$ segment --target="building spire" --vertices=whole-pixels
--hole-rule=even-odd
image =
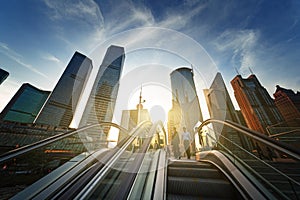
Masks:
[[[251,68],[249,66],[249,70],[252,76],[254,74]]]
[[[142,84],[141,86],[139,98],[139,102],[137,106],[138,110],[139,108],[142,109],[143,108],[142,103],[146,102],[144,101],[146,100],[142,100]]]
[[[234,67],[237,74],[237,75],[241,75],[240,74],[238,70],[237,67]]]
[[[141,86],[140,94],[139,98],[139,102],[137,106],[137,112],[138,110],[137,116],[138,114],[137,119],[137,124],[141,123],[140,122],[140,117],[141,113],[140,113],[143,108],[142,102],[143,104],[145,101],[146,100],[142,100],[142,84]]]

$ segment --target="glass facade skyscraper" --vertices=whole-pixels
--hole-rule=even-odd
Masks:
[[[221,74],[219,73],[218,72],[210,87],[210,89],[203,89],[208,108],[210,116],[210,118],[221,120],[229,120],[234,122],[238,122],[234,107],[227,90],[223,79]],[[213,124],[216,133],[221,133],[223,128],[223,125],[219,124]]]
[[[239,115],[235,109],[232,102],[221,74],[222,73],[217,73],[209,89],[204,89],[204,93],[208,108],[210,116],[210,118],[224,121],[227,120],[242,124],[243,120],[244,122],[243,116]],[[214,132],[217,140],[219,140],[223,143],[228,142],[222,138],[224,137],[219,137],[220,134],[227,138],[229,138],[241,146],[248,148],[249,145],[243,137],[236,131],[221,124],[213,123]]]
[[[53,91],[50,95],[41,111],[37,117],[34,123],[41,124],[46,124],[54,126],[69,127],[74,115],[74,112],[81,97],[83,91],[85,87],[90,73],[92,68],[92,61],[87,57],[79,52],[75,52],[73,56],[55,87]]]
[[[0,119],[6,121],[11,121],[23,123],[32,123],[45,102],[50,93],[49,91],[43,91],[37,88],[36,88],[28,83],[24,83],[20,88],[13,97],[1,113],[0,115]]]
[[[168,115],[168,125],[169,133],[173,129],[172,125],[176,128],[178,132],[183,132],[183,127],[186,127],[187,131],[190,132],[193,140],[192,145],[193,149],[191,150],[194,151],[195,149],[194,132],[194,127],[199,121],[203,121],[201,109],[200,108],[198,96],[196,92],[196,87],[195,87],[193,70],[189,68],[183,67],[184,68],[179,68],[170,73],[172,96],[172,108]]]
[[[90,95],[82,117],[79,126],[80,127],[90,124],[96,124],[102,121],[112,122],[112,120],[117,97],[119,86],[119,82],[124,62],[125,56],[124,48],[122,47],[111,45],[107,50],[97,75]],[[105,127],[104,129],[100,129],[95,128],[89,130],[88,135],[93,139],[93,143],[100,144],[104,139],[105,141],[110,127]]]
[[[176,119],[181,119],[181,122],[173,122],[178,125],[177,130],[181,131],[184,125],[190,133],[194,131],[194,127],[198,121],[203,121],[202,117],[202,113],[200,108],[199,101],[196,91],[194,80],[194,75],[192,69],[183,67],[184,68],[179,68],[173,71],[170,75],[171,80],[171,84],[173,103],[173,105],[175,101],[179,106],[181,111],[181,117]]]

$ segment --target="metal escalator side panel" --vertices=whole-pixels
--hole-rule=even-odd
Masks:
[[[91,154],[84,153],[72,159],[52,172],[28,187],[11,198],[14,199],[32,199],[34,198],[39,199],[43,199],[47,198],[60,189],[64,185],[72,178],[76,177],[83,169],[93,163],[96,157],[106,152],[105,148],[99,151],[94,153],[93,155]]]
[[[230,181],[236,188],[245,199],[255,199],[253,200],[260,199],[272,199],[276,198],[270,193],[266,190],[260,191],[264,187],[259,183],[258,182],[254,185],[232,162],[224,155],[221,152],[214,150],[210,151],[200,153],[201,162],[202,160],[210,162],[219,168]]]
[[[76,196],[74,199],[90,198],[92,194],[96,191],[99,185],[113,168],[113,166],[114,166],[125,151],[131,144],[135,139],[135,138],[141,134],[142,130],[147,129],[148,125],[149,126],[153,124],[150,122],[145,122],[141,124],[140,124],[138,128],[134,130],[132,134],[130,134],[128,140],[123,144],[121,148],[119,147],[115,147],[115,151],[109,154],[106,161],[104,162],[105,164],[97,173],[92,176],[91,180],[87,183],[86,184]]]

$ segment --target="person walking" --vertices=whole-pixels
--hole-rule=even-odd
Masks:
[[[174,155],[174,156],[176,159],[180,159],[180,155],[179,144],[180,142],[178,133],[175,126],[174,128],[173,126],[172,137],[172,147]]]
[[[190,147],[191,139],[191,135],[186,129],[186,127],[183,127],[182,139],[184,146],[185,151],[188,159],[190,159],[191,154],[190,153]]]

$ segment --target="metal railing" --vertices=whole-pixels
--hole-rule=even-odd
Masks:
[[[198,129],[199,131],[205,126],[211,123],[216,123],[225,125],[238,133],[238,138],[243,137],[251,143],[254,144],[252,149],[247,149],[239,145],[237,141],[233,141],[222,134],[218,134],[218,140],[207,132],[209,138],[214,141],[216,145],[213,148],[227,152],[230,156],[228,157],[235,163],[237,163],[247,169],[249,177],[252,177],[253,182],[256,179],[278,198],[283,199],[298,199],[300,184],[297,175],[293,177],[293,173],[284,171],[284,167],[295,167],[291,170],[296,170],[297,166],[300,166],[300,151],[293,147],[257,132],[230,121],[223,121],[214,119],[210,119],[203,122]]]

